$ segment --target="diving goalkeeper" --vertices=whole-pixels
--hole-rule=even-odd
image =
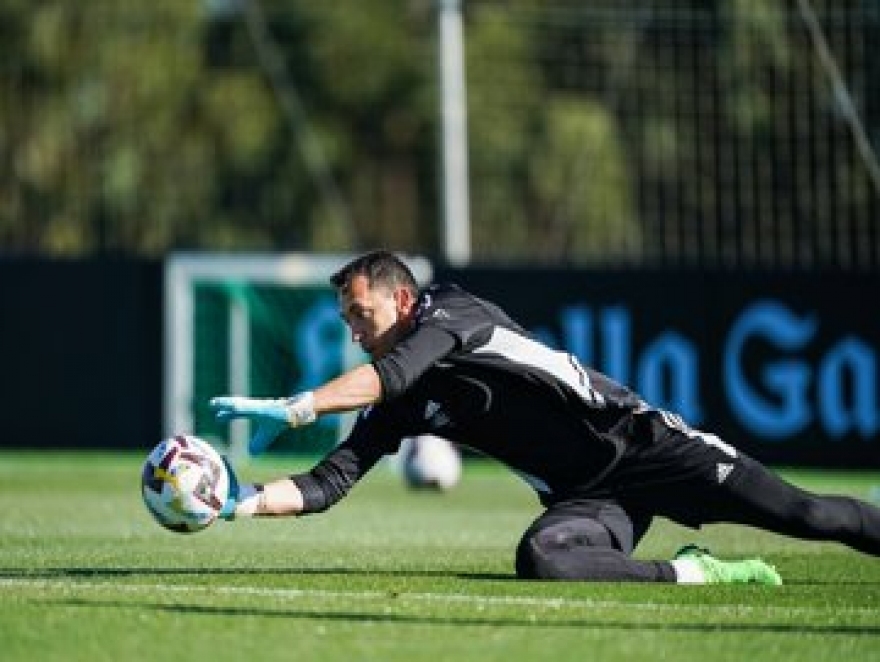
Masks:
[[[805,539],[840,542],[867,554],[880,555],[880,510],[864,502],[843,496],[820,496],[795,487],[718,437],[690,428],[678,415],[653,408],[632,391],[565,354],[535,341],[497,306],[452,285],[434,285],[420,290],[407,266],[393,254],[379,250],[358,257],[332,276],[342,316],[354,338],[372,359],[311,391],[278,400],[223,396],[212,399],[211,406],[222,421],[244,416],[257,424],[251,451],[263,450],[283,429],[309,424],[324,413],[361,410],[349,436],[310,471],[264,484],[243,484],[224,510],[228,517],[299,515],[321,512],[337,503],[383,456],[397,452],[401,439],[423,433],[436,434],[500,460],[524,478],[535,490],[545,510],[524,533],[515,553],[515,571],[520,578],[608,581],[781,584],[778,571],[760,559],[723,561],[694,546],[685,547],[671,560],[636,560],[631,553],[657,516],[691,527],[720,522],[743,524]]]

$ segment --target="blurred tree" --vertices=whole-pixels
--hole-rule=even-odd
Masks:
[[[202,176],[211,161],[210,144],[184,129],[198,74],[197,12],[191,4],[166,0],[152,4],[146,16],[134,2],[79,4],[50,1],[6,5],[7,18],[21,29],[16,51],[3,61],[5,138],[0,158],[3,244],[8,250],[71,254],[125,250],[155,253],[174,243],[180,229],[207,200],[211,180]]]
[[[637,256],[641,245],[638,220],[633,205],[633,187],[615,112],[617,81],[612,74],[631,61],[626,27],[614,26],[614,32],[595,22],[603,9],[614,8],[617,2],[593,2],[586,13],[567,3],[557,15],[538,0],[517,0],[505,3],[482,2],[471,13],[468,27],[469,101],[471,152],[474,165],[474,253],[484,258],[538,261],[616,259]],[[603,80],[595,80],[596,71],[612,72]],[[603,42],[592,39],[598,35],[607,37]]]
[[[0,3],[4,40],[0,76],[3,129],[0,135],[0,239],[5,251],[75,255],[105,252],[159,254],[172,248],[350,250],[360,245],[386,243],[406,250],[432,245],[434,213],[423,203],[420,188],[429,180],[433,146],[433,50],[430,6],[400,1],[367,7],[357,3],[266,3],[269,46],[281,52],[288,90],[275,88],[244,18],[244,3],[165,0],[145,4],[127,0],[78,4],[59,0]],[[327,176],[338,183],[346,208],[358,210],[354,219],[334,219],[303,157],[303,139],[326,160]],[[299,119],[285,115],[283,94],[290,92],[303,101]]]
[[[380,245],[437,256],[439,250],[436,1],[158,0],[149,4],[132,0],[0,0],[0,251],[11,253],[160,255],[171,249],[354,250]],[[476,260],[611,262],[665,261],[719,263],[876,252],[870,247],[878,195],[852,147],[843,99],[820,67],[795,4],[761,0],[658,0],[635,4],[604,0],[467,0],[464,4],[471,185],[473,254]],[[811,0],[829,27],[829,44],[844,65],[861,62],[868,124],[878,114],[870,54],[877,50],[877,9],[862,0]]]

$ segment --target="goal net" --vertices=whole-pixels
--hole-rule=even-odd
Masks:
[[[274,254],[262,255],[176,254],[168,257],[165,267],[165,434],[184,431],[208,439],[238,458],[245,454],[251,426],[245,421],[236,421],[229,425],[217,423],[207,404],[212,396],[223,394],[245,395],[255,397],[281,397],[315,387],[366,358],[358,347],[351,342],[337,309],[336,296],[328,280],[332,274],[353,257],[345,255]],[[324,416],[313,425],[283,435],[270,447],[271,452],[321,453],[333,447],[350,426],[350,416]],[[423,258],[403,256],[419,281],[425,283],[431,278],[431,265]]]

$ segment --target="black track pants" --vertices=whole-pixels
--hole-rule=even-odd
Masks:
[[[655,516],[662,516],[695,529],[703,524],[727,522],[746,525],[805,540],[840,542],[867,554],[880,555],[880,508],[850,497],[815,494],[792,485],[756,461],[714,438],[668,426],[661,420],[654,420],[652,442],[637,446],[602,484],[586,489],[550,506],[526,531],[516,551],[516,572],[522,578],[610,581],[675,581],[674,571],[668,562],[635,560],[630,555]]]

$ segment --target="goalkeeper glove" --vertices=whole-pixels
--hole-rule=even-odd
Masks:
[[[226,422],[237,418],[245,418],[257,424],[257,429],[249,443],[249,451],[251,455],[257,455],[267,448],[287,427],[297,427],[312,423],[316,418],[313,393],[309,391],[294,396],[288,399],[259,399],[235,396],[223,396],[212,398],[210,404],[218,420]]]
[[[263,486],[255,484],[240,484],[236,474],[227,457],[221,456],[227,472],[229,487],[227,498],[218,515],[221,519],[232,521],[242,514],[239,508],[243,503],[246,507],[249,501],[251,506],[245,509],[244,516],[254,516],[258,511],[262,498]],[[253,499],[255,495],[257,497],[256,504]]]

